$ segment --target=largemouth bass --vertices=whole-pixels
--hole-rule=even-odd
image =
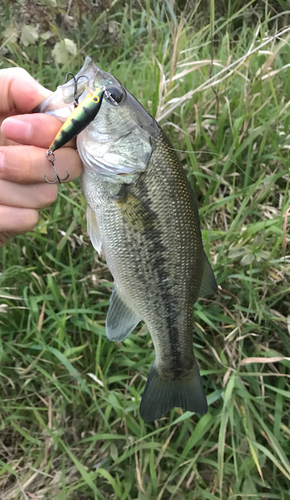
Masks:
[[[123,341],[141,320],[145,322],[151,335],[155,350],[155,361],[147,380],[140,407],[140,414],[143,420],[150,421],[161,418],[172,408],[177,407],[204,415],[207,411],[207,402],[197,363],[193,351],[193,305],[198,298],[218,291],[211,267],[203,249],[197,204],[185,172],[179,163],[175,151],[163,131],[154,119],[114,76],[99,68],[87,57],[84,65],[76,77],[85,76],[82,80],[91,91],[104,87],[110,91],[113,100],[103,98],[98,114],[77,137],[77,149],[83,163],[82,186],[87,205],[87,218],[88,232],[96,252],[103,250],[109,268],[114,278],[114,284],[106,320],[106,332],[109,339],[115,341]],[[64,120],[72,112],[71,103],[74,99],[75,82],[70,81],[60,87],[38,107],[38,111],[51,113]],[[86,96],[85,88],[78,88],[81,98]]]

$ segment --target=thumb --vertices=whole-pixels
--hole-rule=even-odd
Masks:
[[[7,114],[16,111],[20,113],[26,113],[30,112],[44,99],[48,96],[51,92],[38,83],[27,71],[22,68],[11,68],[7,69],[0,70],[0,86],[1,92],[0,109],[0,113]]]

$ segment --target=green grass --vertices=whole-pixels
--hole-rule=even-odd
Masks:
[[[283,0],[275,3],[275,12],[267,2],[260,3],[232,1],[225,10],[212,1],[208,10],[199,2],[195,11],[182,17],[178,7],[164,2],[125,5],[114,1],[110,12],[98,15],[87,11],[79,28],[66,33],[51,19],[55,42],[68,35],[77,43],[78,51],[63,67],[54,63],[50,43],[42,40],[24,49],[20,42],[2,41],[1,67],[21,65],[53,91],[64,79],[67,71],[77,72],[87,53],[103,68],[114,74],[160,122],[179,154],[199,202],[204,244],[221,288],[218,296],[199,300],[194,309],[195,324],[194,347],[208,397],[209,411],[202,419],[175,408],[165,419],[146,425],[139,417],[139,404],[154,356],[150,335],[144,325],[121,344],[108,342],[104,327],[112,282],[106,263],[95,254],[86,233],[85,204],[78,181],[60,187],[58,200],[49,209],[42,211],[39,226],[30,234],[12,239],[0,252],[0,349],[1,371],[0,426],[0,500],[43,499],[47,500],[130,499],[150,500],[289,499],[290,471],[290,292],[289,217],[286,229],[287,244],[285,256],[283,250],[285,214],[290,204],[289,177],[290,67],[288,17]],[[0,19],[5,28],[18,13],[6,5]],[[284,34],[272,39],[280,28]],[[116,31],[109,31],[109,21]]]

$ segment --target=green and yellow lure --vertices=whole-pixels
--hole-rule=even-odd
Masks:
[[[48,151],[53,152],[66,144],[88,126],[98,113],[100,109],[105,90],[104,86],[103,88],[97,88],[93,93],[89,95],[78,105],[65,122],[58,132],[50,146]]]

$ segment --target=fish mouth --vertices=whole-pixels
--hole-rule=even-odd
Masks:
[[[64,106],[72,105],[77,97],[80,103],[86,96],[88,88],[92,92],[103,84],[105,86],[109,84],[120,85],[118,81],[111,75],[102,70],[93,62],[91,58],[87,56],[82,67],[75,76],[65,83],[57,87],[57,90],[49,96],[32,111],[35,112],[47,112],[55,110]],[[76,82],[77,84],[77,93],[76,90]]]
[[[106,87],[110,85],[121,85],[119,81],[112,75],[104,71],[95,64],[89,56],[87,56],[81,69],[69,83],[72,84],[74,80],[84,79],[84,83],[86,80],[86,85],[93,91],[98,87],[102,86]],[[86,86],[82,81],[79,85]]]

